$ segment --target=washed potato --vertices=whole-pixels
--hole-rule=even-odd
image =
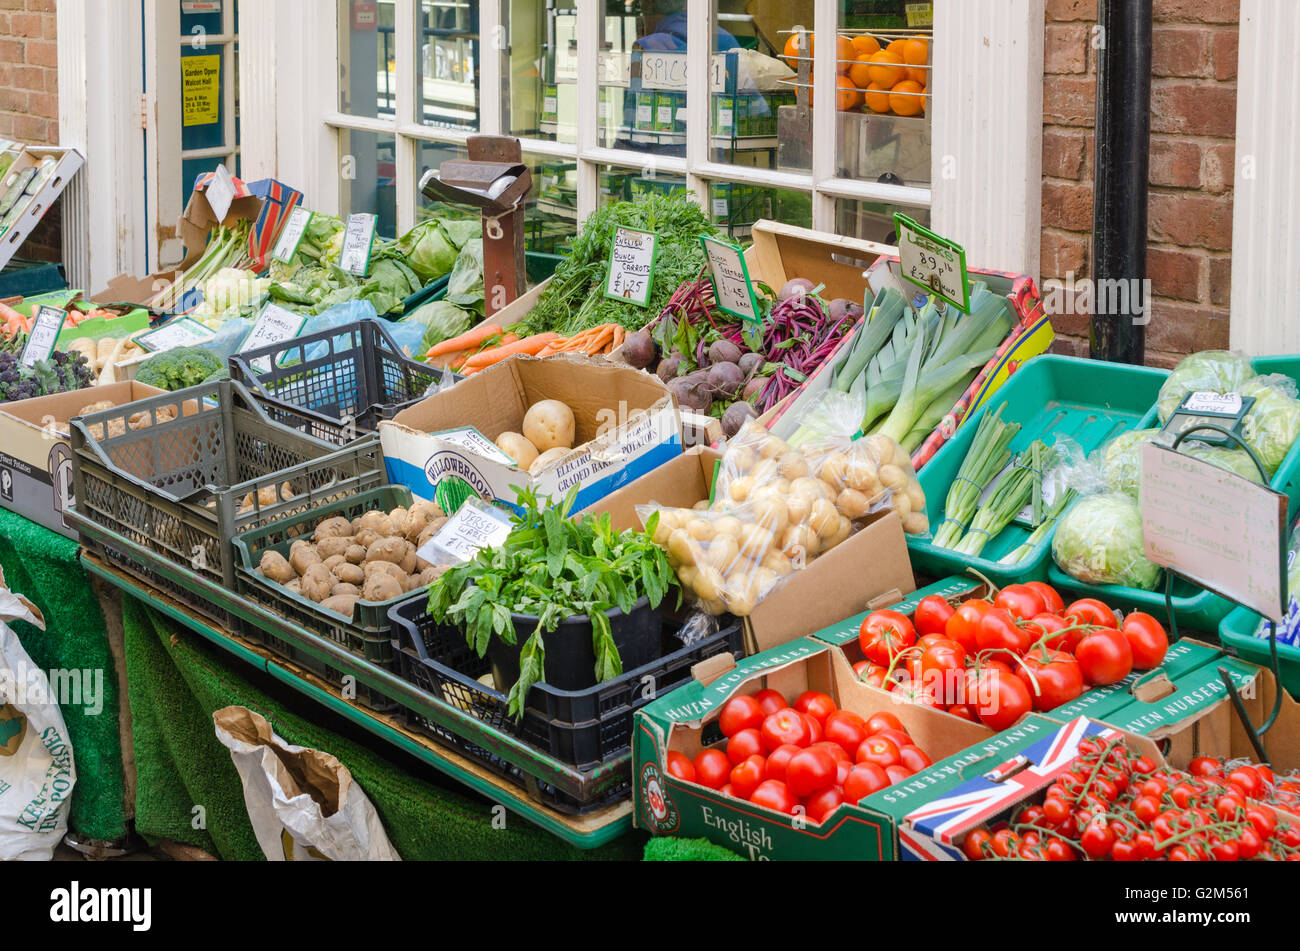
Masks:
[[[575,420],[572,410],[565,404],[557,400],[544,400],[532,405],[526,413],[523,423],[523,436],[541,453],[557,448],[572,449],[575,433]]]

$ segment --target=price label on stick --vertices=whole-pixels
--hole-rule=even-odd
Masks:
[[[300,315],[275,304],[268,303],[262,308],[252,329],[241,345],[240,352],[244,353],[279,343],[297,336],[309,318],[305,315]],[[262,357],[253,361],[251,366],[259,372],[265,373],[270,371],[270,358]]]
[[[964,249],[959,245],[930,231],[903,214],[897,212],[894,217],[901,265],[901,276],[932,294],[952,304],[964,313],[969,313],[969,283]]]
[[[646,307],[652,290],[657,252],[657,234],[619,227],[615,233],[611,247],[605,297],[629,302],[641,307]]]
[[[707,256],[717,307],[730,315],[760,325],[762,320],[758,303],[741,247],[701,235],[701,241]]]
[[[296,253],[307,228],[313,216],[313,212],[301,207],[294,209],[287,221],[273,252],[273,258],[283,263],[290,263]]]
[[[217,165],[213,177],[206,187],[205,193],[210,207],[217,222],[223,222],[229,212],[237,191],[233,178],[225,163]]]
[[[472,497],[465,501],[439,532],[417,552],[420,557],[434,564],[469,561],[483,547],[493,548],[500,546],[511,532],[511,524],[509,516],[496,507]]]
[[[67,316],[66,310],[42,305],[38,310],[29,336],[20,358],[21,365],[32,367],[39,361],[49,359],[55,348],[56,343]]]
[[[1280,623],[1285,618],[1287,593],[1282,580],[1282,565],[1286,556],[1285,533],[1288,497],[1230,471],[1151,442],[1142,445],[1140,495],[1143,536],[1146,558]]]
[[[188,317],[179,317],[173,319],[156,329],[136,337],[135,342],[144,349],[150,352],[158,352],[184,346],[194,346],[205,342],[215,336],[214,332],[197,321]]]
[[[377,222],[376,214],[358,213],[348,217],[340,261],[340,269],[362,278],[368,274],[370,259]]]

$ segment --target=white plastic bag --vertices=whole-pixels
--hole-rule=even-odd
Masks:
[[[344,766],[330,753],[287,744],[264,717],[240,705],[217,710],[213,716],[217,739],[229,749],[243,786],[246,808],[259,845],[269,861],[341,860],[346,861],[400,861],[400,857],[390,844],[374,806]]]
[[[45,630],[42,614],[29,600],[8,590],[0,570],[0,860],[49,861],[66,832],[70,798],[76,777],[72,748],[56,697],[52,697],[48,676],[35,666],[7,622],[23,620]]]

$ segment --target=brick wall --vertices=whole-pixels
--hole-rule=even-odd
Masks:
[[[1147,364],[1171,367],[1184,353],[1227,346],[1239,0],[1154,0],[1152,105],[1147,269],[1154,297],[1146,337]],[[1090,277],[1096,60],[1092,42],[1097,0],[1047,0],[1044,77],[1042,280]],[[1062,314],[1052,317],[1060,338],[1055,348],[1061,353],[1087,354],[1088,315]]]
[[[58,145],[58,104],[55,0],[0,0],[0,137],[35,145]],[[56,202],[18,252],[20,257],[42,260],[59,260],[61,256],[60,202]]]

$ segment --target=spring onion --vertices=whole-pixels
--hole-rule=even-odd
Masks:
[[[986,412],[981,419],[969,449],[956,478],[950,487],[945,502],[945,517],[934,536],[934,546],[951,549],[957,545],[974,515],[980,498],[991,479],[1007,465],[1011,457],[1007,447],[1020,429],[1019,424],[1002,422],[1001,415],[1006,406],[1005,402],[992,412]]]
[[[1022,544],[999,560],[999,564],[1015,564],[1030,557],[1040,544],[1044,542],[1056,522],[1078,495],[1075,489],[1067,489],[1058,495],[1048,507],[1041,521]]]
[[[952,550],[974,557],[979,555],[989,540],[999,534],[1030,502],[1033,489],[1035,460],[1039,458],[1038,442],[1018,456],[1012,466],[997,482],[990,497],[977,510],[965,535]]]

